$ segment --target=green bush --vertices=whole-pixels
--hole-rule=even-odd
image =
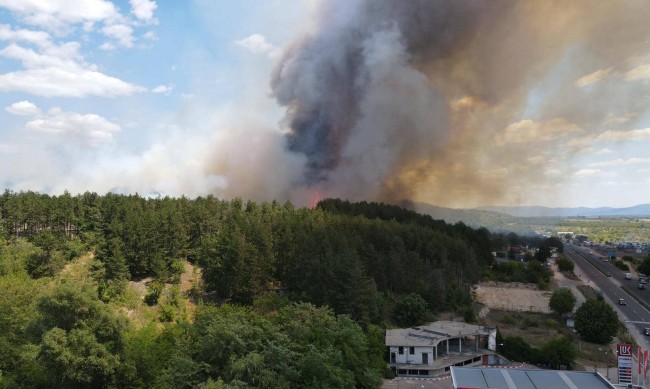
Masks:
[[[558,315],[561,315],[567,313],[572,312],[576,302],[576,298],[572,292],[569,288],[560,288],[554,291],[549,301],[549,307],[552,311]]]
[[[148,292],[144,299],[144,301],[146,304],[151,306],[157,304],[159,298],[164,288],[164,284],[157,280],[150,282],[147,286]]]
[[[576,312],[575,327],[577,331],[583,339],[594,343],[605,344],[611,341],[613,337],[617,334],[618,326],[618,316],[610,305],[602,300],[588,300],[581,305]]]
[[[422,324],[428,320],[432,315],[428,308],[426,301],[418,294],[412,293],[402,298],[397,304],[394,309],[393,314],[396,323],[401,326],[405,327]]]
[[[612,262],[614,266],[621,270],[626,271],[630,271],[629,266],[622,261],[620,260],[616,260]]]
[[[121,279],[117,280],[100,280],[98,287],[98,296],[102,301],[107,302],[112,301],[116,299],[122,295],[126,288],[128,283],[126,280]]]
[[[514,317],[508,314],[506,314],[501,318],[501,322],[502,322],[505,324],[513,325],[516,321]]]
[[[173,321],[175,317],[174,310],[175,310],[173,306],[171,305],[165,304],[161,304],[160,307],[160,320],[163,322],[171,322]]]
[[[558,265],[558,269],[561,271],[573,271],[574,269],[574,263],[570,259],[563,257],[561,257],[556,260],[556,264]]]
[[[529,327],[538,327],[539,324],[537,320],[527,317],[525,317],[522,325],[522,329],[525,329]]]
[[[175,284],[180,284],[181,280],[181,277],[184,272],[185,268],[184,262],[181,260],[175,260],[171,263],[171,267],[172,283]]]
[[[474,311],[471,307],[468,307],[462,311],[465,323],[473,323],[476,321],[476,317]]]

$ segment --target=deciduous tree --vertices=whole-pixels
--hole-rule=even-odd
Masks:
[[[618,318],[611,306],[602,300],[589,299],[579,307],[576,313],[575,327],[578,332],[585,340],[596,343],[603,344],[610,342],[617,332],[618,328]]]
[[[569,288],[560,288],[553,292],[549,302],[549,308],[558,315],[562,315],[566,313],[572,312],[576,302],[576,297]]]

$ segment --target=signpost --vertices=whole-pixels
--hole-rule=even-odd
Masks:
[[[632,383],[632,368],[633,364],[632,355],[632,344],[617,344],[618,373],[618,383],[619,385]]]

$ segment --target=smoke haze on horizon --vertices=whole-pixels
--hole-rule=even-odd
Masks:
[[[0,25],[1,56],[21,63],[0,66],[0,85],[9,129],[0,137],[0,175],[9,189],[53,192],[111,191],[140,194],[237,196],[261,201],[290,200],[303,207],[317,196],[395,203],[405,199],[452,207],[471,207],[491,204],[567,206],[623,206],[646,202],[650,192],[650,158],[645,157],[650,141],[650,36],[645,24],[650,16],[650,4],[640,0],[621,2],[514,0],[476,1],[306,0],[288,10],[271,2],[250,13],[251,1],[234,10],[221,2],[193,1],[181,16],[198,20],[192,30],[170,25],[178,7],[154,2],[153,14],[128,13],[128,4],[117,1],[113,13],[92,22],[69,17],[47,25],[8,6]],[[142,62],[154,54],[171,65],[158,80],[149,64],[133,70],[115,60],[127,50],[142,52]],[[177,38],[201,33],[214,40],[204,46]],[[90,54],[86,41],[93,39],[112,45]],[[116,36],[112,24],[128,26],[133,34]],[[30,87],[23,80],[42,77],[43,88]],[[172,37],[182,56],[163,49]],[[62,84],[58,76],[87,82]]]

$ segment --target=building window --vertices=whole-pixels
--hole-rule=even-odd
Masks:
[[[401,355],[405,354],[404,353],[404,347],[398,347],[398,353]]]
[[[414,355],[415,353],[415,348],[413,347],[409,347],[409,354]]]

